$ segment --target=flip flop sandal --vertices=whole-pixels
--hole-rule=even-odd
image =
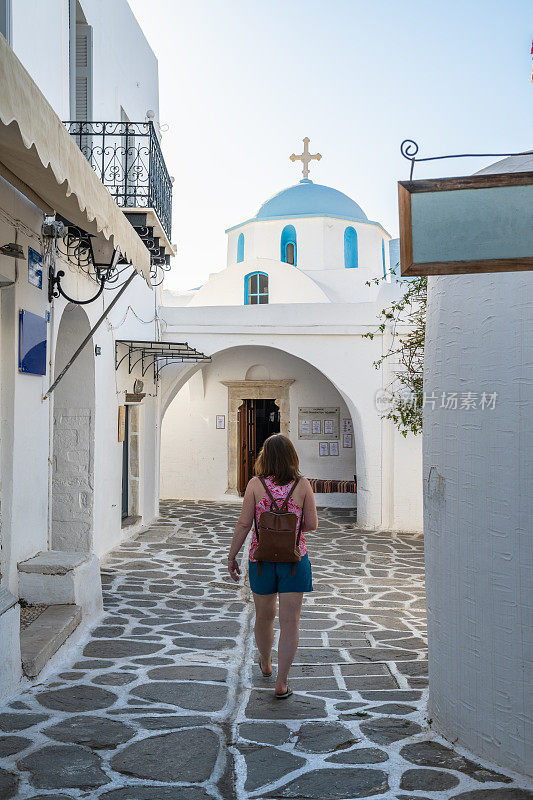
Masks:
[[[284,693],[275,693],[275,698],[281,700],[281,699],[285,699],[289,697],[293,694],[293,690],[289,687],[288,687],[286,692]]]
[[[270,677],[272,674],[272,669],[271,671],[267,673],[263,671],[262,666],[262,659],[260,656],[258,663],[259,666],[263,677]]]

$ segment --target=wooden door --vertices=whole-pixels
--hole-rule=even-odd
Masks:
[[[240,495],[244,494],[247,484],[253,475],[254,466],[256,457],[256,419],[255,402],[252,400],[244,400],[238,411],[238,421],[239,439],[238,456],[239,460],[238,469],[238,488]]]

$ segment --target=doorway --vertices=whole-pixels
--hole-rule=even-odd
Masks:
[[[274,399],[244,399],[238,410],[238,423],[239,439],[238,456],[239,460],[238,479],[238,492],[243,495],[249,480],[253,477],[255,461],[265,440],[271,435],[280,432],[280,410]]]

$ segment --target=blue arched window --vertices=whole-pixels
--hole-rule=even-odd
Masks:
[[[386,240],[382,239],[382,258],[383,274],[385,278],[387,273],[386,267],[385,248],[385,241]]]
[[[244,259],[244,249],[245,241],[244,234],[240,233],[238,238],[237,249],[237,262],[242,262]]]
[[[268,304],[269,300],[269,283],[268,274],[261,272],[253,272],[245,276],[244,283],[244,302],[246,305],[251,304]]]
[[[297,265],[297,247],[296,232],[294,226],[290,225],[286,225],[282,232],[281,239],[281,261],[293,265]]]
[[[344,252],[345,268],[349,269],[358,267],[358,249],[357,234],[354,228],[350,226],[345,229],[344,236]]]

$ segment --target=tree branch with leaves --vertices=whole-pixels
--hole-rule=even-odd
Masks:
[[[392,301],[389,306],[380,311],[378,330],[363,335],[371,340],[380,333],[386,342],[386,330],[390,331],[391,339],[381,357],[372,363],[376,369],[381,369],[387,360],[391,361],[392,375],[390,383],[386,388],[390,400],[387,411],[382,414],[382,418],[391,420],[404,437],[411,433],[416,435],[422,432],[423,391],[423,372],[427,293],[427,276],[407,279],[401,279],[397,282],[404,290],[402,296]],[[395,277],[391,270],[388,275],[365,282],[369,286],[386,281],[388,276]]]

